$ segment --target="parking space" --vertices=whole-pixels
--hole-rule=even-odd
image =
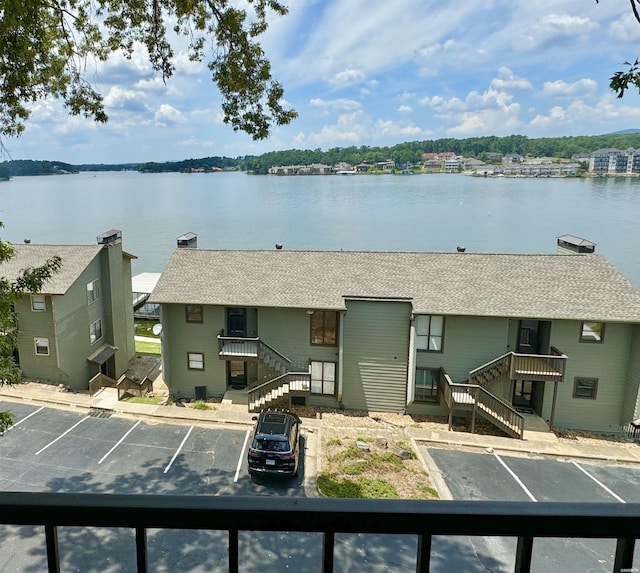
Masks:
[[[36,491],[147,493],[165,493],[191,495],[213,495],[228,494],[259,495],[266,493],[281,495],[304,495],[301,479],[270,482],[251,480],[246,469],[246,445],[249,429],[223,429],[183,424],[152,423],[125,417],[92,415],[85,410],[61,410],[26,404],[0,401],[0,410],[10,410],[14,416],[14,424],[0,440],[0,486],[3,490]]]
[[[421,447],[422,453],[431,458],[441,473],[454,499],[500,501],[531,501],[626,503],[640,501],[640,468],[581,461],[499,455],[493,452],[474,453],[457,450]],[[533,571],[611,571],[615,549],[615,540],[549,539],[535,539],[533,556]],[[466,546],[483,562],[494,561],[495,570],[513,570],[514,540],[483,538],[467,538],[458,540],[463,553]],[[435,552],[444,543],[444,539],[434,539]]]

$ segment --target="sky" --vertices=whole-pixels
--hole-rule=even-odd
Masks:
[[[57,160],[74,164],[164,161],[213,156],[235,157],[289,149],[323,149],[352,146],[389,146],[407,141],[519,134],[533,138],[575,135],[594,135],[640,127],[640,97],[635,89],[619,100],[608,86],[610,76],[640,55],[640,28],[625,0],[486,0],[479,2],[443,2],[439,0],[289,0],[289,15],[269,17],[270,27],[260,41],[272,65],[273,76],[285,86],[285,106],[294,108],[300,116],[288,126],[275,127],[270,138],[258,142],[222,123],[219,94],[204,63],[189,62],[184,52],[177,51],[175,75],[165,83],[151,71],[144,52],[139,52],[129,61],[117,54],[86,76],[101,91],[110,120],[106,126],[80,117],[69,117],[57,101],[36,102],[23,136],[2,141],[13,159]]]

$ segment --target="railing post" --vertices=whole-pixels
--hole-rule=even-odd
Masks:
[[[432,536],[427,534],[420,534],[418,537],[418,545],[417,558],[416,573],[429,573],[430,567],[430,557],[432,540]]]
[[[335,533],[332,531],[325,531],[323,535],[323,546],[322,553],[323,551],[322,570],[323,573],[333,573],[334,569],[334,553]]]
[[[617,540],[616,551],[614,561],[614,567],[613,569],[614,573],[618,573],[625,570],[629,571],[633,571],[633,559],[635,542],[635,538],[623,538]]]
[[[137,573],[147,573],[148,569],[147,550],[147,542],[146,529],[142,527],[136,527],[136,551]]]
[[[518,537],[516,552],[515,566],[514,573],[529,573],[531,566],[533,543],[533,537]]]
[[[229,544],[228,555],[229,573],[238,573],[239,569],[238,544],[238,529],[229,529]]]
[[[48,572],[51,573],[60,573],[60,568],[59,553],[57,533],[57,527],[52,525],[45,525],[46,549],[47,554]]]
[[[472,421],[471,426],[471,433],[474,434],[475,432],[476,410],[478,396],[478,392],[474,389],[472,393],[473,399]]]

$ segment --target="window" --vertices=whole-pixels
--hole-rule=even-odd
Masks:
[[[41,312],[46,310],[46,304],[44,295],[31,295],[31,307],[32,311]]]
[[[186,322],[191,323],[203,323],[203,305],[185,305],[185,310]]]
[[[48,356],[50,354],[49,347],[49,338],[34,338],[35,348],[35,353],[38,355]]]
[[[194,353],[190,352],[187,353],[188,363],[188,370],[204,370],[204,353]]]
[[[338,313],[334,311],[316,311],[311,314],[311,344],[316,345],[320,345],[337,346],[337,335]]]
[[[598,380],[597,378],[581,378],[578,377],[574,379],[573,398],[596,399]]]
[[[92,345],[101,339],[103,335],[102,328],[102,321],[103,320],[99,319],[90,325],[90,342]]]
[[[442,352],[443,348],[444,324],[444,316],[417,315],[415,318],[416,338],[416,344],[417,350],[423,351]]]
[[[330,362],[311,361],[311,393],[316,394],[335,395],[336,363]]]
[[[580,342],[600,343],[604,342],[605,324],[601,322],[582,322],[581,327]]]
[[[100,283],[99,278],[87,283],[87,296],[88,304],[90,304],[96,300],[100,299]]]
[[[439,387],[440,369],[417,368],[415,379],[415,402],[435,403],[435,404],[439,403]]]

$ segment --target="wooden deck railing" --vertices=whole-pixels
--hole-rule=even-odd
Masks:
[[[282,375],[290,369],[291,362],[288,358],[258,337],[234,337],[224,336],[224,332],[222,329],[218,335],[219,357],[225,359],[235,358],[250,361],[261,361]]]
[[[248,394],[248,401],[249,411],[256,411],[281,397],[295,395],[304,395],[309,393],[310,385],[310,372],[288,372],[263,383],[251,389]]]
[[[522,439],[524,435],[524,417],[520,414],[508,403],[477,384],[461,384],[452,382],[451,378],[441,368],[440,373],[440,388],[446,403],[449,408],[449,430],[452,426],[452,413],[456,409],[472,411],[471,433],[475,433],[475,419],[477,412],[509,435]]]
[[[552,347],[552,352],[557,352],[558,354],[541,355],[523,354],[514,353],[511,362],[509,375],[511,379],[518,380],[541,381],[563,381],[566,367],[567,356],[561,353],[556,349]]]
[[[91,397],[96,393],[102,388],[109,387],[116,387],[118,382],[114,379],[100,372],[89,381],[89,393]]]
[[[469,374],[469,383],[480,385],[478,386],[486,387],[495,382],[508,375],[511,360],[512,352],[509,352],[473,370]]]

